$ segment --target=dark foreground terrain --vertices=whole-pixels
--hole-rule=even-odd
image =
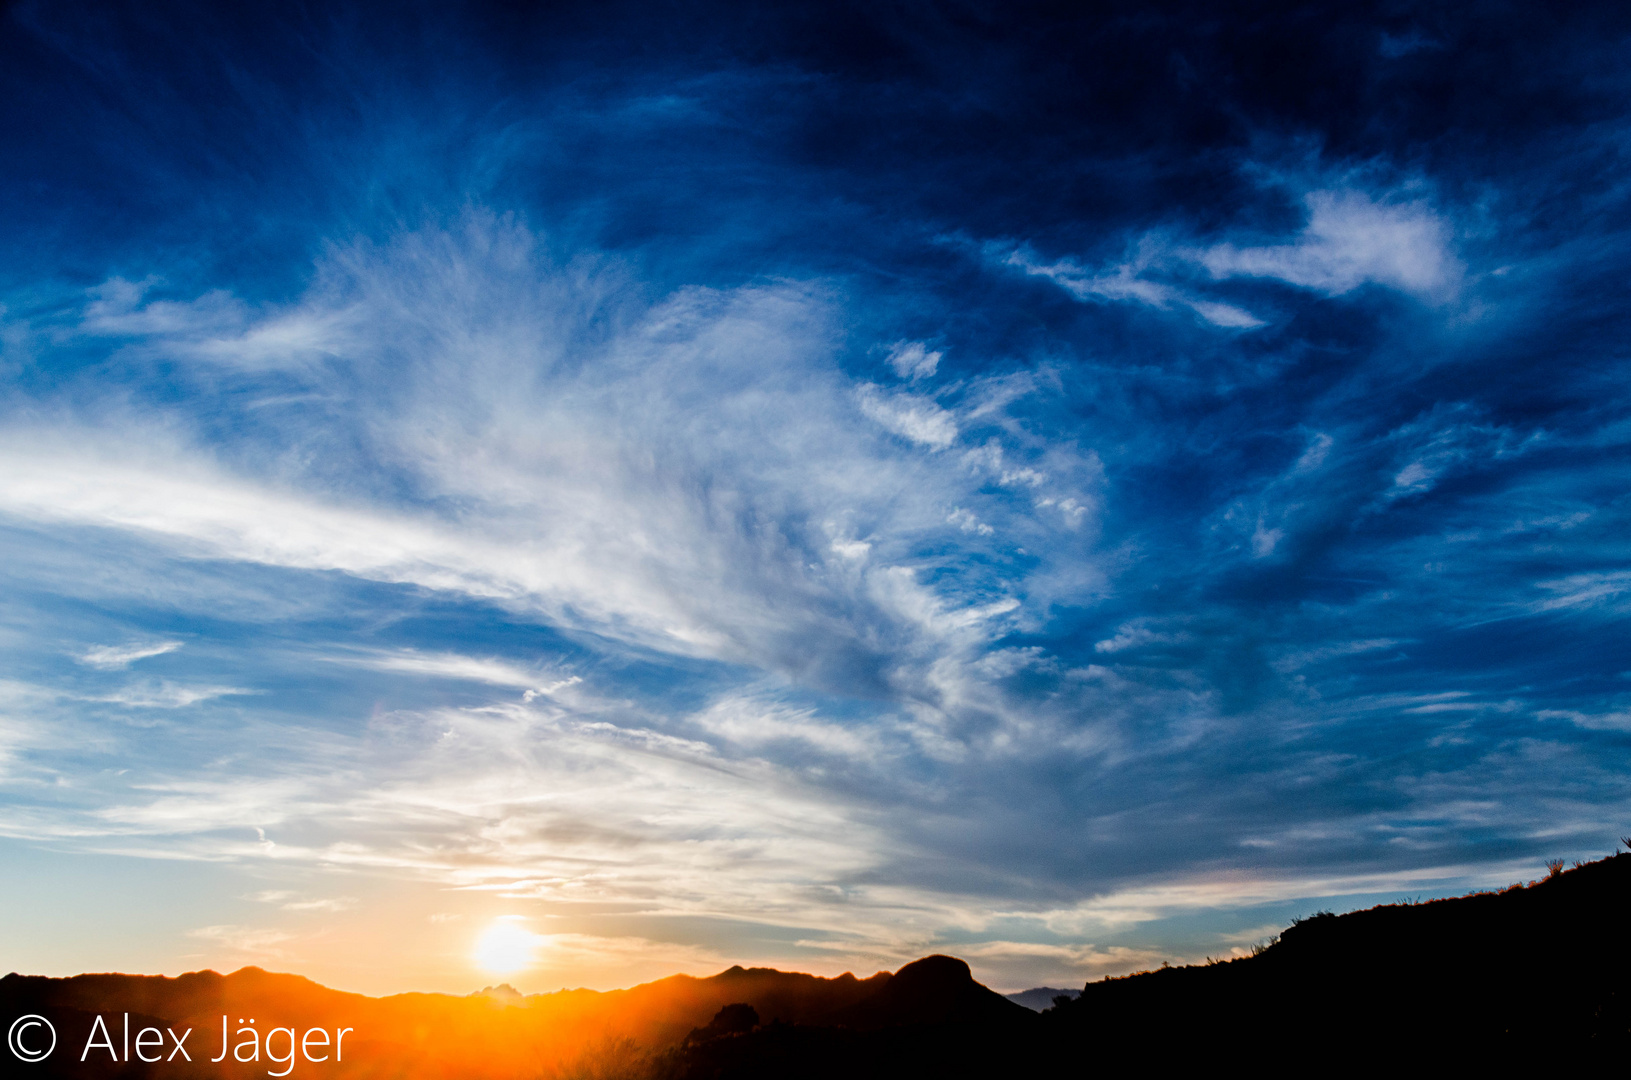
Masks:
[[[1258,1058],[1343,1062],[1474,1061],[1497,1066],[1518,1060],[1571,1061],[1608,1056],[1622,1063],[1631,1043],[1631,853],[1564,870],[1556,863],[1547,879],[1504,890],[1424,903],[1381,906],[1340,916],[1321,915],[1295,923],[1259,955],[1227,963],[1169,969],[1088,984],[1081,997],[1044,1015],[1056,1039],[1088,1045],[1114,1040],[1201,1058],[1216,1048],[1249,1044]]]
[[[0,1050],[0,1074],[38,1077],[256,1077],[283,1072],[284,1034],[256,1062],[208,1061],[220,1052],[222,1015],[235,1031],[252,1015],[258,1032],[349,1028],[342,1061],[295,1061],[287,1076],[334,1078],[622,1078],[626,1080],[723,1080],[733,1078],[995,1076],[1212,1065],[1232,1060],[1259,1070],[1340,1073],[1396,1068],[1592,1063],[1622,1070],[1631,1046],[1631,855],[1619,855],[1503,891],[1300,920],[1258,955],[1227,962],[1169,968],[1086,984],[1081,997],[1037,1014],[979,985],[957,958],[936,956],[863,980],[737,968],[703,979],[680,976],[610,993],[574,991],[524,997],[504,988],[466,997],[414,994],[375,999],[330,990],[300,978],[247,969],[225,976],[206,971],[175,978],[101,974],[55,979],[12,975],[0,980],[0,1022],[33,1012],[49,1018],[59,1033],[59,1049],[44,1062],[22,1065]],[[193,1028],[192,1062],[121,1059],[125,1013],[132,1031]],[[80,1059],[99,1014],[116,1049],[96,1048]]]

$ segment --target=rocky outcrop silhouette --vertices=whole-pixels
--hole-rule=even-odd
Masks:
[[[1029,1011],[975,981],[967,962],[950,956],[933,955],[905,965],[869,997],[817,1019],[817,1024],[866,1030],[912,1025],[953,1023],[981,1025],[1001,1025],[1030,1020]]]

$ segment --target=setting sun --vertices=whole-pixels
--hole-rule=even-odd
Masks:
[[[477,939],[472,956],[476,965],[484,971],[494,974],[509,974],[523,970],[532,964],[535,950],[540,942],[540,937],[524,928],[516,916],[504,916],[496,919]]]

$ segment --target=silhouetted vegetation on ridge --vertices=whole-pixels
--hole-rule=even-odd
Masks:
[[[1045,1013],[1056,1038],[1104,1043],[1158,1039],[1171,1048],[1201,1054],[1256,1031],[1258,1052],[1285,1057],[1332,1052],[1337,1047],[1348,1060],[1403,1057],[1494,1058],[1568,1049],[1574,1054],[1612,1046],[1623,1052],[1631,1036],[1631,957],[1624,925],[1631,907],[1631,853],[1563,870],[1556,862],[1545,880],[1456,898],[1380,906],[1339,916],[1325,912],[1296,922],[1256,955],[1232,961],[1170,968],[1089,983],[1080,997]]]

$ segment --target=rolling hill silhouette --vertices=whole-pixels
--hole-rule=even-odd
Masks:
[[[978,984],[962,960],[935,955],[863,980],[734,967],[708,978],[677,976],[610,993],[581,990],[524,996],[503,985],[466,996],[409,993],[376,999],[329,989],[297,976],[246,968],[228,975],[200,971],[175,978],[113,974],[58,979],[11,974],[0,980],[0,1019],[37,1012],[57,1026],[60,1050],[38,1065],[4,1062],[4,1074],[38,1077],[202,1078],[267,1076],[269,1061],[211,1063],[221,1046],[221,1020],[297,1030],[348,1028],[342,1061],[298,1063],[290,1075],[336,1078],[718,1080],[737,1078],[1004,1076],[1042,1070],[1200,1066],[1248,1045],[1254,1067],[1345,1072],[1406,1064],[1506,1066],[1528,1059],[1621,1060],[1631,1044],[1630,858],[1628,853],[1501,891],[1299,920],[1259,955],[1226,962],[1176,967],[1088,983],[1079,997],[1037,1013]],[[78,1060],[98,1014],[117,1048],[126,1012],[133,1031],[192,1028],[190,1062],[141,1063],[100,1048]]]
[[[1259,955],[1235,961],[1173,968],[1087,984],[1081,996],[1046,1013],[1051,1039],[1063,1044],[1163,1045],[1165,1058],[1203,1060],[1249,1032],[1257,1060],[1321,1061],[1338,1052],[1346,1064],[1406,1062],[1477,1063],[1510,1067],[1514,1060],[1624,1052],[1631,1044],[1631,943],[1626,931],[1631,905],[1631,853],[1564,870],[1555,862],[1549,878],[1504,890],[1415,904],[1386,905],[1338,916],[1327,913],[1296,922]]]

